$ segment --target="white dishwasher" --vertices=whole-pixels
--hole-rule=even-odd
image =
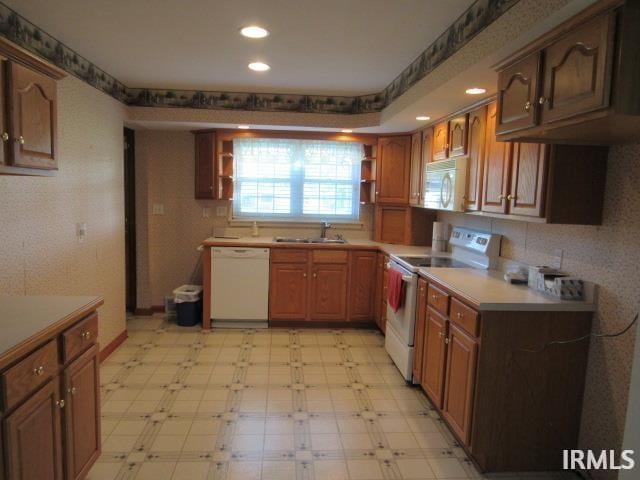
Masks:
[[[214,327],[244,328],[249,327],[267,327],[268,323],[269,267],[269,258],[270,250],[266,248],[214,247],[212,251],[211,272],[211,316]]]

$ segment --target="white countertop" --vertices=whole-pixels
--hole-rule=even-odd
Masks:
[[[502,272],[494,270],[482,270],[470,268],[421,268],[418,273],[424,277],[431,278],[474,304],[479,310],[492,311],[595,311],[595,304],[587,302],[563,300],[552,297],[536,291],[525,285],[513,285],[504,281]]]

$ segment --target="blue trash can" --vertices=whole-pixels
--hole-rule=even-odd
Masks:
[[[202,286],[198,285],[183,285],[173,291],[177,314],[177,322],[179,326],[194,326],[201,322],[202,316]]]

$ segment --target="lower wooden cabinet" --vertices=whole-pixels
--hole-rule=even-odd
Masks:
[[[312,266],[310,303],[309,316],[311,320],[340,321],[344,321],[347,317],[347,305],[346,301],[347,293],[348,268],[347,264],[320,264]]]
[[[61,401],[59,393],[59,378],[55,377],[44,385],[35,393],[3,420],[4,440],[7,479],[12,480],[63,479],[63,456],[61,432]]]
[[[98,349],[95,345],[67,367],[64,374],[64,388],[66,403],[64,410],[64,434],[67,447],[66,462],[66,479],[83,479],[100,454],[100,419],[98,415],[100,403],[99,380],[99,366]]]
[[[425,334],[425,328],[427,301],[427,281],[422,278],[418,278],[418,289],[416,307],[416,313],[414,337],[413,379],[421,383],[422,381],[422,370],[424,346]]]
[[[384,335],[386,328],[387,280],[388,282],[387,265],[389,259],[388,255],[378,252],[376,257],[377,261],[377,269],[374,308],[375,306],[375,323]]]
[[[295,263],[271,264],[270,280],[269,311],[270,319],[279,320],[301,320],[306,319],[307,315],[308,301],[307,295],[308,289],[308,263]]]
[[[454,324],[450,324],[447,340],[447,355],[445,393],[442,409],[442,414],[459,438],[468,444],[470,436],[472,407],[477,353],[478,346],[477,341],[466,334]]]
[[[376,315],[376,286],[378,258],[377,252],[373,251],[355,251],[350,253],[350,266],[348,294],[348,318],[352,321],[370,321],[375,319]]]
[[[425,321],[425,331],[423,361],[422,374],[422,386],[428,396],[435,405],[440,408],[442,407],[444,387],[444,380],[446,359],[447,319],[428,306]]]

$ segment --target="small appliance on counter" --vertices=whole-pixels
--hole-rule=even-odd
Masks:
[[[433,222],[433,228],[432,243],[431,250],[434,252],[446,252],[448,243],[449,233],[449,224],[441,222]]]
[[[565,300],[584,300],[585,294],[584,281],[576,277],[572,277],[553,268],[544,266],[529,267],[528,284],[529,287],[546,294]]]

